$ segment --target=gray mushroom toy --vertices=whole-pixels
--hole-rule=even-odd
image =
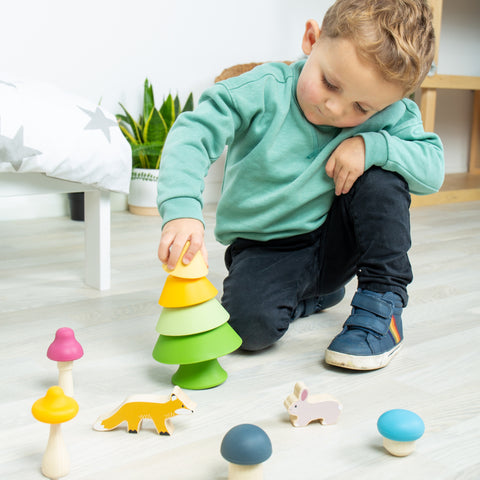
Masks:
[[[221,444],[221,454],[229,463],[229,471],[228,480],[263,480],[263,467],[262,463],[268,459],[272,453],[272,444],[267,434],[260,427],[250,424],[242,424],[234,427],[226,433]]]

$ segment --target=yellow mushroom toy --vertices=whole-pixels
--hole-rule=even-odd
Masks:
[[[77,402],[72,398],[65,395],[62,389],[58,386],[54,386],[49,388],[45,396],[36,401],[32,407],[32,415],[39,421],[50,424],[50,432],[46,450],[43,457],[41,470],[44,476],[52,480],[56,480],[67,475],[70,470],[70,464],[69,455],[64,443],[61,431],[61,424],[70,420],[77,415],[79,408]]]

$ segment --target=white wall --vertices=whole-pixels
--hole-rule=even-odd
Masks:
[[[140,111],[143,80],[148,76],[159,99],[170,92],[179,94],[183,101],[191,90],[197,99],[202,92],[224,68],[235,64],[256,61],[295,59],[301,55],[300,43],[306,18],[316,18],[319,22],[332,0],[245,0],[241,2],[230,0],[86,0],[79,2],[63,0],[18,0],[2,4],[2,27],[0,31],[0,43],[3,47],[0,71],[12,72],[19,76],[53,82],[64,89],[99,102],[114,113],[119,113],[118,102],[122,102],[133,114]],[[476,0],[446,0],[444,8],[444,21],[440,51],[440,72],[480,75],[478,52],[480,44],[480,2]],[[471,110],[470,92],[462,92],[454,96],[445,93],[447,107],[440,107],[437,128],[446,144],[448,171],[465,171]],[[208,178],[207,200],[214,199],[221,177],[221,165]],[[11,216],[13,199],[8,206],[0,202],[0,219]],[[59,199],[63,206],[58,209],[44,208],[47,214],[62,212],[66,202]],[[117,199],[118,208],[124,208],[124,199]],[[20,211],[24,209],[25,200],[21,199]]]

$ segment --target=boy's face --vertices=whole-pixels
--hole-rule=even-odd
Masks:
[[[375,68],[359,58],[352,42],[341,38],[330,38],[318,31],[318,35],[310,36],[310,47],[303,42],[304,51],[309,57],[300,75],[297,86],[297,100],[307,120],[316,125],[328,125],[341,128],[357,126],[375,114],[403,97],[403,92],[401,86],[385,81]],[[309,26],[307,22],[307,36]],[[314,37],[318,39],[313,43]]]

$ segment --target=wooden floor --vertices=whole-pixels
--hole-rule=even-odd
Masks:
[[[286,336],[273,348],[258,354],[233,353],[219,360],[230,376],[222,386],[204,391],[186,391],[199,406],[193,415],[173,418],[175,431],[172,437],[156,436],[152,423],[145,421],[143,430],[135,436],[122,429],[100,433],[91,428],[97,417],[113,410],[131,393],[170,393],[170,378],[176,367],[156,363],[151,354],[157,335],[154,329],[161,309],[157,302],[167,276],[155,256],[161,226],[158,217],[142,217],[123,212],[112,214],[112,289],[103,293],[86,287],[82,284],[83,246],[83,224],[62,218],[0,222],[0,366],[1,380],[0,413],[2,432],[0,439],[0,479],[41,479],[40,466],[48,435],[48,426],[33,419],[30,406],[57,382],[57,366],[45,356],[57,328],[67,326],[73,328],[86,353],[74,366],[75,397],[81,408],[76,418],[61,427],[71,458],[71,480],[128,479],[227,480],[227,464],[218,451],[224,434],[236,424],[253,423],[264,429],[273,443],[273,455],[264,465],[265,479],[474,479],[480,479],[480,202],[415,208],[412,212],[413,247],[410,253],[416,279],[410,289],[410,305],[404,312],[405,344],[402,353],[385,369],[364,374],[327,367],[323,361],[324,350],[349,313],[349,298],[329,311],[296,321]],[[344,404],[338,425],[326,426],[315,423],[301,429],[291,426],[283,402],[300,379],[315,393],[330,393]],[[416,411],[425,421],[426,431],[412,455],[399,459],[386,453],[376,429],[377,418],[384,412],[397,407]],[[223,249],[212,239],[213,211],[208,211],[209,278],[220,290],[225,272],[222,261]],[[355,284],[348,285],[348,297],[354,293]]]

